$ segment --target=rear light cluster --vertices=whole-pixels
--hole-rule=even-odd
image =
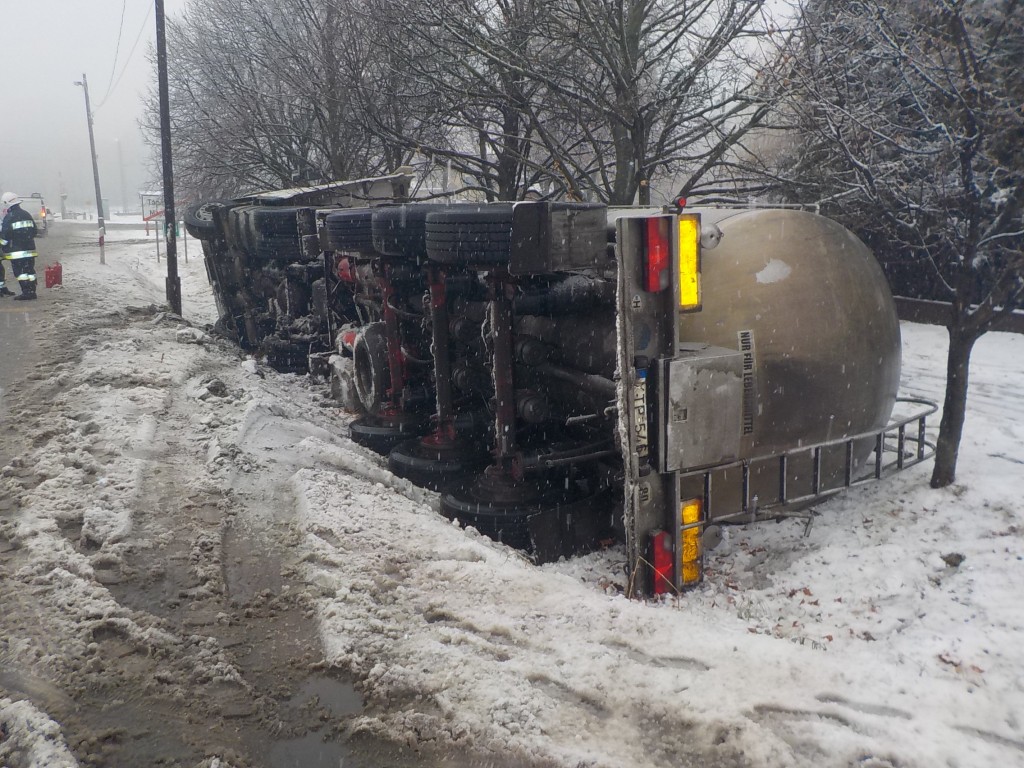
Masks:
[[[657,531],[652,535],[651,544],[651,565],[653,576],[652,593],[657,594],[675,592],[674,581],[674,573],[673,554],[674,548],[671,535],[665,531]]]
[[[681,570],[681,586],[685,587],[694,585],[700,582],[702,577],[702,553],[701,542],[702,502],[698,499],[689,499],[681,503],[680,518],[680,554],[679,559]]]
[[[699,310],[701,305],[700,262],[700,225],[698,216],[689,214],[678,216],[678,273],[679,309],[685,311]]]
[[[665,217],[651,217],[646,220],[645,235],[645,256],[644,289],[649,292],[658,292],[669,287],[670,275],[669,271],[670,265],[671,245],[669,228],[668,224],[669,220]]]
[[[652,575],[651,592],[656,595],[676,592],[699,584],[703,577],[703,557],[702,542],[703,504],[701,499],[694,498],[681,501],[678,522],[678,536],[663,530],[656,531],[652,534],[650,542],[649,564]]]
[[[701,300],[700,269],[700,229],[699,216],[695,214],[681,214],[675,217],[657,216],[646,219],[644,231],[644,267],[642,284],[645,291],[654,293],[668,289],[671,283],[671,269],[676,269],[678,298],[678,308],[682,311],[700,310]],[[673,221],[677,230],[672,232]]]

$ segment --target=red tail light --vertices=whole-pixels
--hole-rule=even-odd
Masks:
[[[672,593],[676,591],[673,583],[674,573],[674,555],[673,538],[669,532],[659,530],[652,533],[650,541],[650,561],[653,573],[652,593],[657,594]]]
[[[663,217],[653,217],[646,220],[645,241],[645,270],[643,282],[645,290],[649,292],[656,292],[668,288],[670,281],[671,244],[668,219]]]

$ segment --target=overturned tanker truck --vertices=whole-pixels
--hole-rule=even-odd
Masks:
[[[200,240],[221,313],[220,330],[282,371],[329,371],[346,406],[359,414],[350,424],[350,439],[386,456],[392,472],[439,492],[441,513],[545,562],[616,542],[626,543],[630,593],[671,593],[701,582],[705,547],[718,526],[786,515],[851,486],[878,479],[932,456],[925,419],[937,409],[931,402],[899,398],[900,330],[891,293],[873,254],[851,233],[830,219],[799,209],[623,208],[568,202],[433,203],[408,200],[410,175],[398,174],[196,205],[188,210],[185,227]]]

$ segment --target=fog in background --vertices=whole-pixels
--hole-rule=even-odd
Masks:
[[[0,80],[0,188],[26,196],[33,192],[42,193],[49,208],[60,211],[60,192],[66,192],[68,207],[95,211],[95,198],[83,88],[73,84],[85,74],[88,80],[102,191],[109,212],[139,208],[139,190],[160,189],[159,174],[138,127],[146,88],[156,89],[156,72],[147,55],[155,49],[155,0],[0,0],[0,25],[6,66]],[[184,12],[185,0],[163,0],[167,18]]]

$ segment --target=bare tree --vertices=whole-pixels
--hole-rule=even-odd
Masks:
[[[182,188],[224,191],[372,173],[415,161],[425,170],[448,168],[486,199],[517,199],[532,185],[543,185],[551,195],[618,203],[651,202],[651,186],[680,180],[682,193],[700,189],[743,135],[763,121],[768,109],[757,81],[756,39],[772,30],[762,12],[767,0],[453,0],[430,4],[399,0],[191,0],[186,14],[169,25],[172,120],[177,166]],[[150,135],[156,136],[156,99],[149,108]]]
[[[552,88],[568,114],[589,122],[569,126],[568,135],[586,136],[584,153],[569,146],[559,146],[555,160],[578,171],[580,178],[596,195],[612,204],[650,204],[652,184],[660,177],[684,176],[676,194],[687,195],[696,191],[744,134],[762,123],[769,111],[756,77],[762,65],[758,57],[758,39],[774,32],[772,21],[765,14],[765,0],[563,0],[553,32],[562,41],[576,40],[577,65],[559,77],[551,72]]]
[[[176,171],[185,193],[225,193],[327,179],[369,175],[384,170],[393,160],[376,136],[354,117],[358,112],[352,68],[356,66],[352,53],[360,43],[344,6],[319,0],[279,0],[273,4],[254,0],[191,0],[185,15],[168,23],[168,47],[172,125]],[[157,136],[156,100],[150,99],[147,121],[150,136]]]
[[[758,81],[757,38],[773,31],[760,0],[455,0],[441,4],[381,3],[378,13],[388,14],[388,28],[395,29],[393,59],[445,108],[438,113],[446,128],[424,152],[447,162],[474,179],[479,190],[506,200],[519,194],[529,184],[542,183],[561,196],[596,199],[615,204],[650,203],[652,182],[684,176],[681,193],[697,189],[746,131],[762,122],[768,111]]]
[[[1024,164],[1022,158],[1024,84],[1018,68],[1024,52],[1024,14],[1016,0],[819,0],[808,5],[799,46],[790,50],[787,107],[796,130],[795,148],[787,174],[789,195],[834,204],[834,211],[884,254],[903,254],[932,276],[949,301],[947,384],[931,486],[940,487],[953,483],[964,422],[971,350],[979,337],[993,328],[1024,302],[1024,230],[1021,213],[1024,202]]]
[[[458,191],[473,191],[488,199],[516,200],[528,186],[545,175],[546,157],[535,116],[546,108],[542,84],[524,75],[525,65],[564,54],[549,47],[535,32],[545,26],[551,3],[546,0],[453,0],[437,4],[380,2],[368,6],[383,33],[374,37],[388,63],[425,107],[422,119],[398,120],[391,114],[378,115],[377,129],[415,150],[428,166],[450,168],[459,178],[468,180]],[[368,105],[381,101],[371,81],[365,96]]]

